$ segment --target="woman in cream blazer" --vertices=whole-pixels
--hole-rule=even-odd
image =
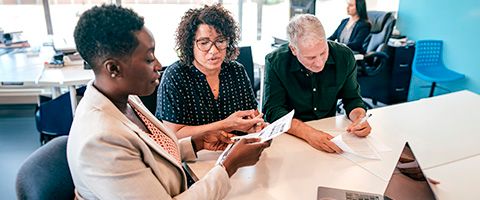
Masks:
[[[87,10],[80,18],[74,32],[77,49],[84,60],[91,65],[96,77],[90,82],[84,95],[77,108],[71,129],[67,149],[67,158],[76,189],[76,198],[82,199],[223,199],[230,189],[229,177],[240,167],[255,164],[264,148],[268,147],[268,143],[261,143],[243,140],[235,144],[222,165],[214,167],[204,178],[187,188],[186,175],[181,166],[181,160],[192,160],[196,158],[195,152],[202,149],[216,150],[224,148],[230,140],[221,134],[211,133],[196,137],[190,137],[180,140],[147,110],[136,95],[147,95],[152,93],[157,85],[161,66],[154,56],[155,42],[150,32],[143,26],[143,19],[131,10],[113,5],[104,5]]]

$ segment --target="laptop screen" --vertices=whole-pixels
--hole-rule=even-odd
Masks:
[[[400,156],[400,158],[385,191],[385,195],[392,199],[435,199],[434,194],[427,179],[424,175],[407,141]]]
[[[406,143],[391,177],[384,194],[376,194],[333,188],[319,186],[317,189],[317,200],[331,200],[335,199],[342,200],[367,199],[420,199],[424,200],[435,199],[434,194],[419,165],[408,143]]]

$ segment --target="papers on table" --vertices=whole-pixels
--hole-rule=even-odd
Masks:
[[[238,140],[244,138],[259,138],[262,140],[259,142],[264,142],[272,139],[276,137],[289,130],[291,126],[291,122],[293,118],[294,112],[294,110],[293,110],[287,114],[266,127],[262,130],[260,132],[246,135],[242,136],[237,136],[230,138],[233,140]],[[220,164],[225,158],[228,154],[229,152],[232,148],[234,144],[229,144],[219,157],[216,162],[216,164]]]
[[[348,133],[344,133],[339,135],[330,140],[334,143],[341,149],[345,152],[348,153],[361,157],[369,159],[376,159],[380,160],[381,158],[378,153],[376,149],[368,142],[366,138],[362,137],[359,137],[353,134]]]
[[[289,130],[291,126],[291,122],[294,115],[294,110],[292,110],[292,111],[282,117],[266,127],[262,130],[260,132],[246,135],[242,136],[236,136],[231,139],[235,140],[243,138],[259,138],[262,140],[259,142],[264,142],[274,138]]]
[[[371,136],[363,137],[359,137],[353,134],[344,132],[331,139],[331,141],[344,151],[341,156],[351,161],[358,166],[362,168],[381,179],[387,181],[382,175],[375,172],[375,171],[364,165],[364,161],[372,161],[381,160],[381,157],[378,152],[382,152],[391,151],[391,149],[382,143]]]
[[[217,165],[223,162],[228,154],[229,152],[232,148],[234,144],[234,143],[230,144],[229,144],[219,157],[217,160],[215,165]]]

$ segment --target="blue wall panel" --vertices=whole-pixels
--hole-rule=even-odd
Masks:
[[[456,91],[466,89],[480,94],[480,0],[461,0],[457,1],[439,0],[401,0],[399,4],[397,27],[402,34],[413,40],[432,39],[444,40],[444,52],[443,59],[446,66],[451,69],[466,75],[466,79],[448,83],[439,83],[439,85],[452,91]],[[426,86],[431,84],[412,75],[412,80],[409,95],[409,100],[414,100],[428,96],[429,88],[420,86]],[[438,88],[435,93],[437,95],[447,92]]]

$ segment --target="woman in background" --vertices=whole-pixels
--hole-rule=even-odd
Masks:
[[[258,143],[256,139],[238,141],[220,165],[214,167],[201,179],[188,188],[186,174],[182,167],[182,161],[195,159],[197,151],[204,149],[211,150],[223,149],[232,141],[221,135],[208,133],[200,134],[180,140],[172,132],[153,116],[136,95],[142,96],[151,94],[159,83],[159,71],[162,67],[155,55],[155,42],[151,33],[144,25],[144,19],[131,10],[114,5],[102,5],[88,10],[81,15],[74,32],[77,49],[82,57],[92,68],[96,78],[88,83],[84,96],[77,108],[70,133],[67,148],[68,163],[76,189],[76,199],[198,199],[223,199],[231,188],[229,179],[239,167],[256,164],[264,148],[268,147],[269,143]]]
[[[180,60],[167,68],[164,73],[158,91],[156,116],[160,119],[181,138],[211,132],[232,136],[228,134],[237,131],[250,133],[260,131],[264,126],[262,115],[257,110],[257,105],[249,79],[243,66],[239,63],[234,61],[238,54],[237,42],[239,38],[239,29],[229,11],[224,8],[219,4],[188,10],[183,17],[176,31],[176,47]]]
[[[342,20],[340,24],[336,30],[328,39],[333,41],[337,40],[338,42],[346,44],[351,50],[360,53],[364,54],[365,50],[363,47],[365,40],[369,34],[371,29],[371,25],[368,19],[366,4],[365,0],[348,0],[347,4],[347,12],[350,17]]]

